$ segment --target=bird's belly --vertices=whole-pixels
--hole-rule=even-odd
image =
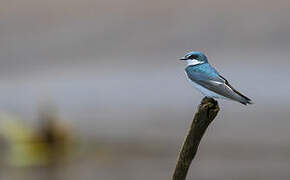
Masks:
[[[198,90],[204,95],[208,97],[219,98],[223,99],[227,99],[227,98],[214,92],[207,89],[196,83],[188,78],[189,82]]]

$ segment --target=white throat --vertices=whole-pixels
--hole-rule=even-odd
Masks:
[[[191,65],[196,65],[204,63],[202,62],[201,62],[195,59],[188,59],[190,60],[186,60],[188,66]]]

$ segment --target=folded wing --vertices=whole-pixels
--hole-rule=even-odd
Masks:
[[[252,104],[251,100],[236,90],[230,85],[226,79],[215,72],[213,72],[217,74],[215,75],[208,75],[210,74],[199,70],[192,70],[186,69],[186,73],[187,73],[189,79],[202,86],[212,91],[225,97],[239,102],[245,105],[250,104]]]

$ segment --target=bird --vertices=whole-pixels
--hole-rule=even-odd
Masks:
[[[196,51],[190,51],[183,57],[179,59],[187,62],[187,67],[186,65],[185,71],[187,78],[192,85],[204,95],[207,97],[212,98],[227,99],[231,100],[236,101],[245,105],[249,104],[253,104],[252,100],[233,88],[225,78],[218,73],[216,69],[211,66],[208,62],[208,60],[204,53]]]

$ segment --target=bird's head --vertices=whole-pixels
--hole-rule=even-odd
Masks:
[[[181,60],[188,61],[186,62],[190,65],[194,65],[206,63],[208,62],[207,58],[203,53],[194,51],[192,51],[188,53],[183,57],[179,59]]]

